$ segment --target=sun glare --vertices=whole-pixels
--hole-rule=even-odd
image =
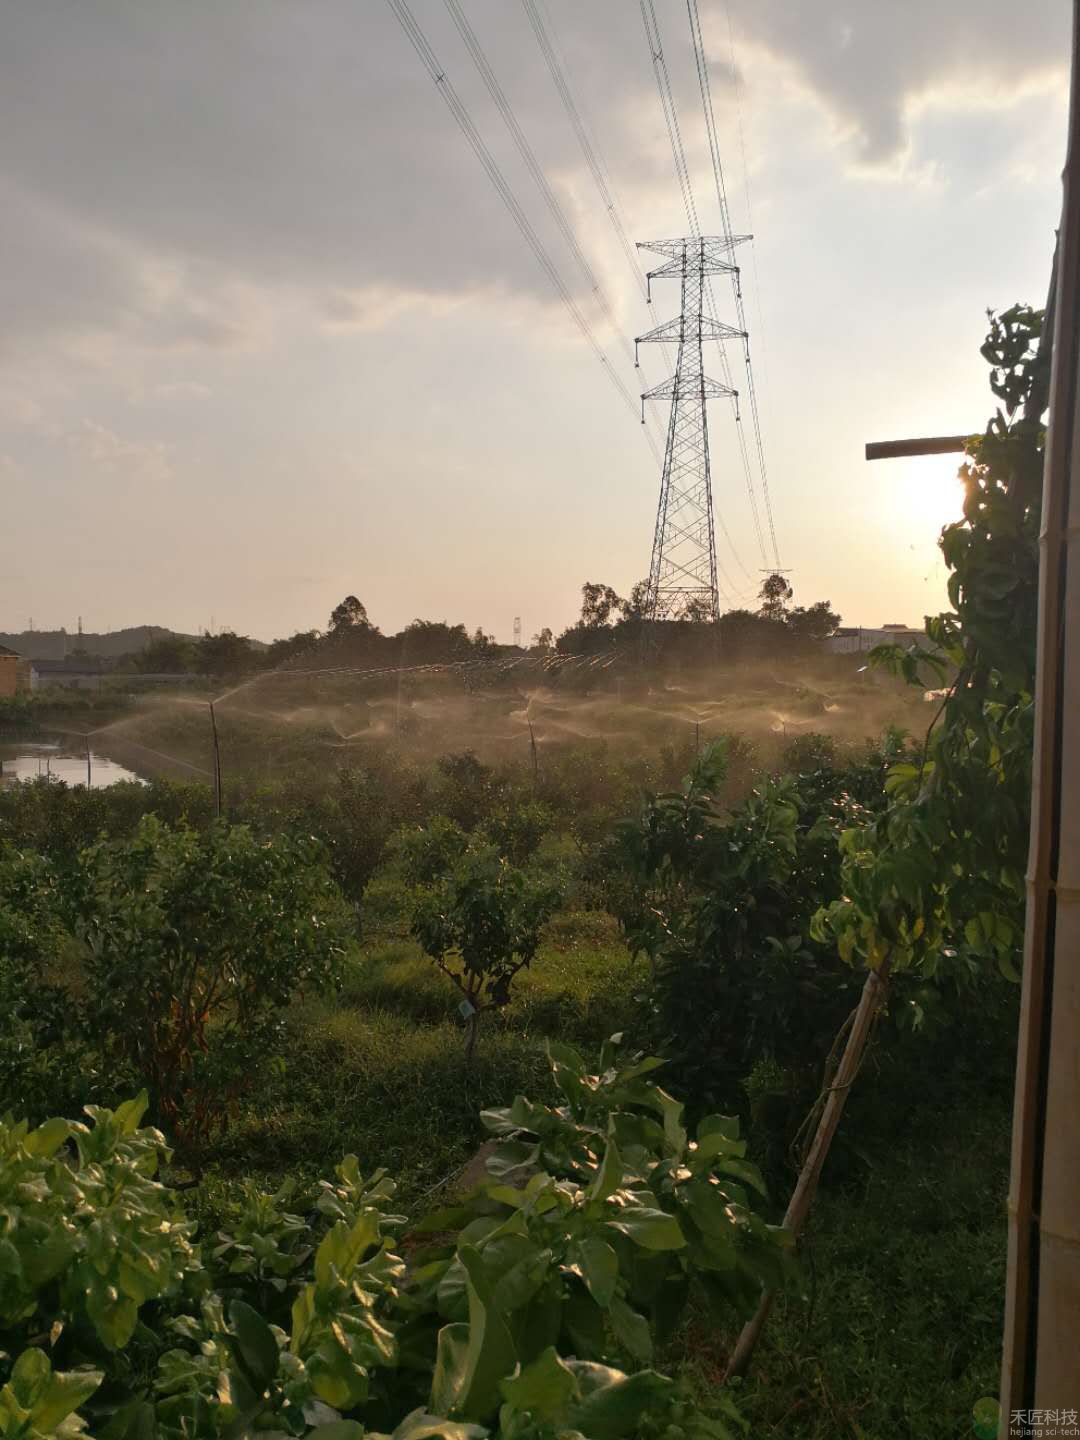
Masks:
[[[957,474],[962,456],[945,455],[890,462],[896,473],[890,474],[886,508],[893,523],[914,543],[935,544],[942,528],[960,518],[962,513],[963,489]]]

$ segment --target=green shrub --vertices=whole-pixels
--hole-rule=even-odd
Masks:
[[[650,1022],[663,1050],[676,1058],[677,1074],[702,1104],[737,1102],[741,1081],[763,1055],[801,1073],[802,1086],[812,1086],[838,1027],[855,1002],[860,981],[829,946],[811,941],[808,928],[816,907],[835,892],[840,863],[837,836],[863,810],[850,794],[844,771],[815,771],[809,776],[771,778],[761,783],[740,806],[727,813],[719,800],[726,769],[722,745],[705,751],[679,791],[647,797],[639,818],[621,824],[606,854],[613,875],[607,898],[625,929],[631,949],[644,951],[651,963],[651,983],[645,996]]]
[[[0,1032],[0,1098],[32,1095],[48,1104],[63,1093],[59,1071],[75,1061],[74,1047],[63,1044],[70,1032],[70,1002],[62,987],[56,983],[56,959],[66,938],[57,911],[57,879],[54,867],[44,857],[0,845],[0,1013],[4,1017]]]
[[[231,1106],[277,1043],[283,1007],[299,991],[324,988],[335,979],[350,925],[348,912],[314,843],[281,837],[260,841],[245,827],[217,823],[201,835],[186,828],[171,830],[150,815],[142,820],[131,840],[102,842],[82,852],[65,901],[71,922],[85,946],[85,1022],[105,1053],[132,1065],[150,1089],[156,1107],[178,1141],[196,1148],[225,1123]]]

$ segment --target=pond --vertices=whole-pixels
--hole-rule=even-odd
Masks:
[[[87,785],[88,763],[86,750],[69,737],[53,739],[15,740],[0,740],[0,785],[39,778],[61,780],[71,785]],[[92,788],[103,788],[124,780],[143,781],[133,771],[91,749],[89,759],[90,784]]]

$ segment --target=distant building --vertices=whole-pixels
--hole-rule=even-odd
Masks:
[[[0,645],[0,699],[14,697],[19,687],[20,657],[17,652]]]
[[[81,658],[55,659],[35,659],[32,664],[30,684],[34,691],[64,686],[72,688],[87,689],[99,689],[108,673],[102,661],[90,656]]]
[[[926,640],[925,632],[920,628],[915,628],[900,624],[886,624],[878,628],[850,627],[840,627],[835,635],[825,640],[825,649],[832,653],[858,653],[870,650],[881,644],[898,644],[907,649]]]

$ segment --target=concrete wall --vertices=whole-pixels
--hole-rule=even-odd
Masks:
[[[71,672],[40,672],[34,669],[33,689],[37,691],[58,688],[88,689],[95,690],[100,688],[107,677],[99,674]]]

